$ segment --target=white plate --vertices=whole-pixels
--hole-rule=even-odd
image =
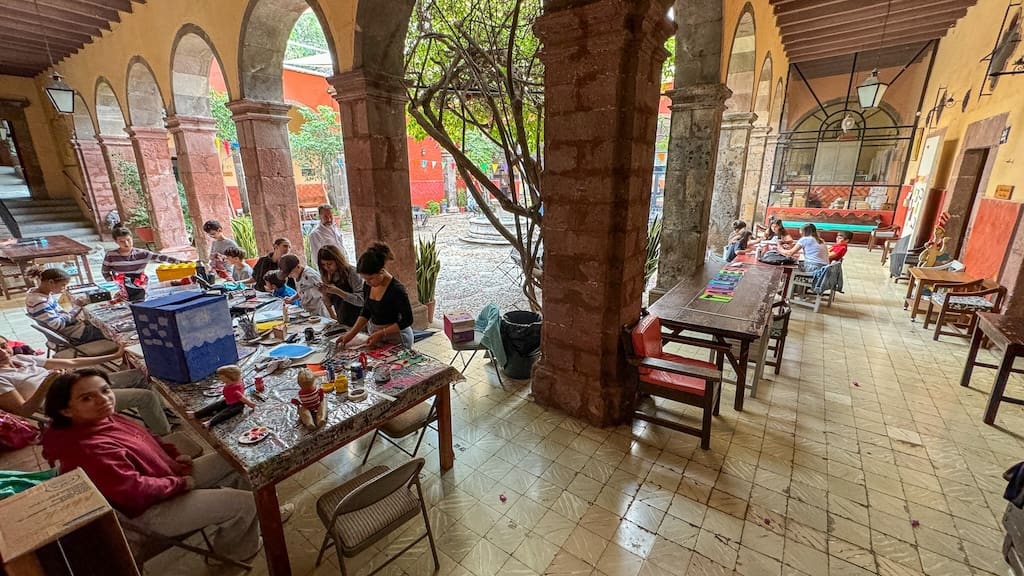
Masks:
[[[266,427],[255,427],[241,434],[238,439],[238,443],[245,445],[255,444],[267,438],[271,433],[270,429]]]

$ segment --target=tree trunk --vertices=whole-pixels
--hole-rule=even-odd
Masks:
[[[239,150],[232,145],[230,154],[235,170],[235,177],[240,198],[241,206],[243,214],[251,214],[243,167]]]

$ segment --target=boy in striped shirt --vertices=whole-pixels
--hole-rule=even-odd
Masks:
[[[124,227],[118,226],[113,229],[112,235],[119,248],[107,252],[102,263],[101,272],[105,279],[112,280],[118,273],[131,274],[144,274],[147,264],[151,261],[170,263],[180,263],[184,261],[173,257],[134,247],[132,232]]]

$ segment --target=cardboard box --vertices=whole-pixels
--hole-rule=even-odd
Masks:
[[[33,576],[45,574],[112,574],[137,576],[138,572],[127,542],[114,512],[83,471],[78,469],[45,482],[0,502],[0,557],[3,561],[3,569],[9,576]]]
[[[443,316],[444,326],[444,332],[451,342],[456,343],[472,341],[475,335],[475,318],[465,311],[453,311]]]
[[[131,305],[145,360],[151,376],[178,383],[194,382],[211,376],[220,366],[237,363],[238,353],[228,304],[225,296],[194,291],[187,291]]]

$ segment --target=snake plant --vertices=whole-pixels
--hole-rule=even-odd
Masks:
[[[234,239],[238,245],[245,253],[247,258],[255,258],[259,256],[258,249],[254,233],[254,229],[252,220],[250,216],[235,217],[231,219],[231,226]]]
[[[416,274],[418,297],[421,303],[434,302],[436,284],[441,265],[437,249],[436,239],[437,235],[444,226],[442,226],[426,242],[422,237],[418,240],[416,256]]]
[[[663,224],[660,215],[654,218],[649,227],[646,248],[646,258],[644,268],[644,286],[646,287],[651,277],[657,269],[660,256],[660,242]]]

